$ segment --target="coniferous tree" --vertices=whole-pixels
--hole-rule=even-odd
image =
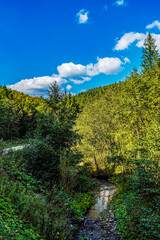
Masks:
[[[142,65],[141,63],[142,69],[142,73],[151,77],[153,70],[154,72],[157,65],[159,57],[158,50],[156,48],[155,39],[151,36],[150,32],[144,42],[144,46],[142,52],[143,50],[142,59]]]
[[[62,93],[61,89],[58,85],[56,81],[52,83],[49,85],[48,93],[48,97],[49,101],[51,104],[52,106],[52,104],[56,104],[63,100],[63,98],[64,94]]]

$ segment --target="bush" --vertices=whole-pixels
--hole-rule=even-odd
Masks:
[[[59,177],[59,171],[58,167],[59,163],[59,155],[54,151],[52,147],[50,147],[47,143],[41,142],[40,142],[37,144],[29,147],[25,149],[24,148],[23,154],[26,164],[26,168],[28,172],[30,172],[37,177],[43,181],[51,181],[54,179]]]

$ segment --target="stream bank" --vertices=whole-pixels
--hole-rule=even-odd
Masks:
[[[112,184],[104,181],[101,181],[100,188],[99,192],[96,197],[96,205],[92,206],[87,215],[85,218],[79,219],[79,228],[75,234],[73,240],[86,240],[84,239],[93,240],[120,240],[120,238],[116,232],[115,230],[116,226],[116,221],[115,221],[113,212],[107,208],[109,203],[114,195],[116,191],[116,187]]]

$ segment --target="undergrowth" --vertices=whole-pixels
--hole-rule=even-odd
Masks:
[[[0,215],[1,226],[0,231],[0,239],[48,239],[48,240],[52,239],[65,240],[72,239],[72,235],[74,230],[70,220],[76,220],[84,215],[92,202],[93,191],[82,193],[73,192],[69,194],[65,192],[62,186],[56,184],[54,181],[50,184],[38,180],[30,173],[25,170],[25,163],[21,151],[16,151],[0,158],[0,202],[1,206]]]
[[[160,168],[159,170],[157,161],[154,161],[146,156],[143,156],[141,159],[137,160],[132,159],[131,161],[134,167],[133,172],[124,175],[118,178],[114,177],[114,181],[120,182],[117,195],[112,203],[112,208],[114,212],[117,223],[117,230],[121,236],[121,239],[132,240],[155,240],[160,239],[160,215],[159,217],[160,209],[160,184],[158,176]]]

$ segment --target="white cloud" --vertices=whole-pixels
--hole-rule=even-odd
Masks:
[[[153,23],[146,26],[147,29],[153,29],[151,28],[157,27],[160,31],[160,22],[157,20],[156,19]]]
[[[142,33],[138,33],[131,32],[124,34],[124,36],[122,36],[120,40],[119,39],[114,49],[117,50],[123,50],[127,48],[128,48],[128,46],[132,43],[137,40],[139,41],[143,41],[145,39],[146,35]],[[137,46],[139,47],[138,43]]]
[[[67,85],[66,89],[68,90],[72,89],[72,86],[71,85]]]
[[[98,74],[103,73],[107,75],[117,74],[118,72],[122,70],[121,65],[122,65],[122,61],[118,58],[114,57],[116,58],[108,58],[110,57],[100,58],[98,57],[97,59],[98,61],[99,62],[93,65],[92,63],[86,66],[87,70],[87,75],[91,76],[100,75]]]
[[[71,62],[69,63],[64,63],[61,65],[57,67],[57,69],[59,73],[60,76],[63,77],[71,77],[75,76],[84,75],[86,70],[85,71],[85,66],[84,66],[80,64],[75,64]]]
[[[85,82],[86,81],[90,81],[91,79],[91,77],[83,77],[82,75],[81,79],[78,79],[70,78],[70,81],[74,82],[74,84],[81,84]]]
[[[147,34],[143,34],[145,35],[140,39],[137,41],[136,46],[140,48],[144,46],[144,42],[147,37],[148,33],[145,33]]]
[[[136,41],[137,41],[136,46],[140,48],[143,47],[145,39],[147,38],[148,33],[144,34],[145,33],[138,33],[131,32],[124,34],[121,38],[117,43],[114,49],[117,50],[122,50],[127,49],[130,44]],[[152,37],[156,40],[157,49],[159,52],[160,54],[160,34],[157,34],[151,33]]]
[[[93,76],[98,75],[101,73],[103,73],[107,75],[112,75],[116,74],[122,70],[122,67],[121,67],[123,63],[120,59],[116,57],[114,58],[104,57],[106,58],[99,58],[98,56],[97,61],[99,61],[95,64],[92,63],[87,65],[86,67],[87,71],[87,75],[89,76]]]
[[[110,57],[100,58],[98,56],[97,60],[98,62],[94,64],[92,63],[89,64],[85,66],[80,64],[75,64],[71,62],[69,63],[64,63],[61,65],[57,67],[58,72],[61,77],[74,77],[79,76],[83,77],[88,76],[93,76],[103,73],[107,75],[115,74],[119,72],[121,69],[122,61],[118,58],[108,58]],[[83,81],[86,81],[86,79],[82,78]]]
[[[98,75],[102,73],[108,75],[112,75],[116,74],[122,70],[123,69],[123,65],[130,61],[129,60],[128,58],[124,58],[124,61],[122,61],[118,58],[108,58],[110,57],[100,58],[98,56],[96,64],[91,63],[85,66],[80,64],[75,64],[71,62],[69,63],[64,63],[61,65],[57,67],[58,73],[59,74],[54,74],[51,76],[36,77],[29,79],[25,79],[20,81],[13,85],[9,85],[8,87],[15,90],[29,94],[41,95],[42,93],[45,94],[49,84],[55,81],[60,85],[64,83],[68,83],[68,81],[74,82],[74,84],[81,84],[92,79],[92,77]],[[72,87],[71,85],[67,85],[66,89],[70,90]]]
[[[75,64],[71,62],[69,63],[64,63],[61,65],[57,67],[58,72],[61,77],[68,77],[73,78],[72,81],[74,80],[74,83],[79,84],[80,82],[89,81],[90,79],[84,77],[90,77],[98,75],[101,73],[108,75],[116,74],[122,69],[121,66],[124,63],[118,58],[108,58],[110,57],[100,58],[98,56],[97,61],[98,62],[94,64],[92,63],[91,63],[85,66],[80,64]],[[75,79],[75,77],[80,77],[83,79]]]
[[[25,79],[20,81],[13,85],[9,85],[6,87],[13,89],[13,90],[17,90],[24,93],[29,94],[41,94],[41,91],[44,91],[48,89],[48,85],[53,82],[56,81],[58,85],[60,85],[64,83],[67,83],[67,80],[63,78],[62,78],[58,75],[54,74],[51,76],[35,77],[32,79]]]
[[[123,0],[118,0],[114,3],[119,6],[125,5],[125,1]]]
[[[86,9],[81,9],[76,15],[77,19],[78,17],[78,22],[79,24],[83,24],[87,23],[88,19],[88,17],[89,11],[84,10]]]

